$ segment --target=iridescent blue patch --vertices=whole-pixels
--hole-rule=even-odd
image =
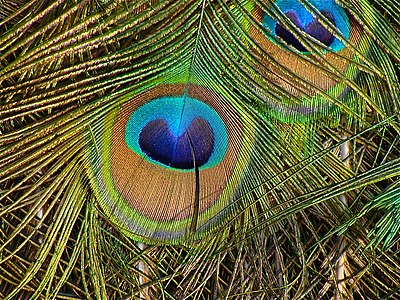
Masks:
[[[342,50],[346,46],[333,34],[332,30],[327,28],[320,22],[321,16],[317,15],[312,15],[310,8],[307,8],[297,0],[278,0],[273,3],[300,29],[315,38],[335,52]],[[313,6],[339,30],[344,40],[348,40],[350,36],[350,25],[348,17],[344,9],[332,0],[319,1],[315,0],[308,0],[309,4]],[[269,14],[265,14],[263,18],[263,26],[268,29],[268,35],[272,37],[275,41],[283,40],[285,43],[294,47],[301,52],[307,52],[307,49],[302,44],[291,32],[285,25],[276,22]]]
[[[224,158],[228,143],[228,135],[223,121],[215,110],[201,101],[185,96],[171,96],[169,97],[160,97],[142,105],[131,115],[125,129],[125,140],[129,148],[149,161],[165,167],[182,170],[193,170],[195,163],[200,169],[214,167]]]

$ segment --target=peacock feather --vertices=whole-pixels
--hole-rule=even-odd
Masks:
[[[400,104],[400,12],[395,1],[365,0],[190,0],[186,1],[166,0],[47,0],[0,0],[0,299],[387,299],[400,297],[399,215],[400,135],[399,118]]]
[[[104,118],[99,118],[93,128],[90,147],[95,151],[90,154],[93,167],[92,181],[100,203],[109,217],[122,227],[136,235],[158,240],[176,240],[195,232],[199,236],[213,227],[227,213],[220,213],[241,194],[245,196],[247,185],[241,192],[238,186],[250,158],[250,147],[254,140],[251,126],[244,120],[245,116],[226,98],[210,89],[194,84],[171,83],[155,85],[138,94],[129,95],[128,100],[115,110],[107,112]]]

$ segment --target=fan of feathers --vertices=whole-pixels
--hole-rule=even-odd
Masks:
[[[0,0],[0,299],[400,299],[400,123],[400,10],[396,0],[64,0]]]

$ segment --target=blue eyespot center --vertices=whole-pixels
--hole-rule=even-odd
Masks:
[[[318,40],[325,45],[329,47],[332,43],[334,41],[334,37],[333,33],[329,31],[326,27],[319,22],[319,17],[314,18],[314,20],[305,28],[303,28],[298,19],[298,17],[294,11],[289,11],[284,14],[296,25],[296,26],[304,32],[308,34]],[[298,39],[294,35],[292,32],[285,28],[285,26],[278,23],[275,28],[276,37],[277,36],[284,40],[288,44],[294,47],[298,50],[302,52],[306,52],[308,51]],[[335,26],[335,23],[332,14],[324,10],[320,13],[325,17]]]
[[[130,116],[125,129],[125,141],[129,149],[141,156],[146,160],[160,166],[177,170],[190,171],[197,167],[201,169],[213,167],[223,160],[228,146],[228,133],[224,122],[218,112],[206,103],[187,96],[167,96],[154,99],[137,108]]]
[[[211,127],[205,119],[201,118],[194,118],[186,132],[179,136],[172,133],[166,120],[162,119],[157,119],[149,122],[142,130],[139,136],[139,144],[143,152],[147,154],[152,159],[168,166],[179,169],[192,169],[196,163],[197,167],[203,166],[210,158],[214,148],[214,135]]]
[[[337,4],[332,0],[308,0],[309,4],[318,10],[319,14],[312,14],[310,7],[307,8],[297,0],[276,0],[274,3],[285,16],[291,20],[296,27],[319,41],[328,47],[330,51],[338,52],[344,48],[344,43],[337,37],[338,33],[334,34],[332,26],[339,32],[342,39],[346,41],[350,38],[350,25],[348,17],[344,9]],[[288,45],[292,46],[302,52],[308,52],[307,47],[292,33],[293,29],[286,25],[276,21],[273,17],[266,13],[263,18],[263,25],[268,30],[268,34],[275,42],[282,43],[282,41]],[[330,23],[331,26],[324,25],[323,23]],[[323,17],[325,18],[327,22],[322,22]]]

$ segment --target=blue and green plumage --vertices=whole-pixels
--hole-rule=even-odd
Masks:
[[[363,57],[369,50],[370,41],[366,33],[353,17],[334,1],[274,1],[269,4],[258,4],[252,1],[247,7],[258,24],[242,21],[254,41],[254,45],[250,47],[263,63],[253,67],[264,75],[256,81],[268,79],[272,95],[267,93],[261,94],[266,103],[266,110],[270,115],[283,121],[292,123],[299,122],[306,123],[321,118],[331,119],[333,123],[337,122],[341,111],[354,112],[353,84],[359,75],[359,68],[365,58]]]
[[[6,1],[0,4],[0,275],[0,298],[101,298],[194,299],[249,297],[286,299],[307,298],[375,298],[398,293],[398,263],[396,221],[398,206],[396,184],[399,173],[398,118],[399,109],[399,14],[396,1],[238,0],[219,1],[95,0]]]
[[[235,106],[220,94],[198,85],[177,84],[157,84],[137,94],[97,121],[92,139],[94,152],[90,155],[93,163],[93,182],[100,200],[100,204],[107,212],[110,218],[133,234],[144,239],[179,240],[193,235],[200,237],[217,223],[227,216],[228,212],[222,213],[234,200],[234,196],[250,156],[250,147],[253,142],[251,129],[242,115]]]
[[[351,24],[345,10],[334,1],[309,1],[308,5],[304,4],[297,0],[281,1],[278,0],[273,3],[280,11],[284,15],[290,19],[298,29],[316,39],[329,48],[327,51],[337,52],[346,47],[344,43],[348,41],[350,37]],[[281,39],[301,52],[309,52],[301,42],[297,39],[293,33],[277,20],[273,19],[272,16],[266,13],[262,20],[262,25],[266,28],[267,32],[274,41]],[[323,22],[330,23],[336,28],[334,29],[322,24]]]
[[[196,167],[200,169],[212,167],[220,163],[226,153],[228,142],[227,130],[224,122],[215,110],[203,102],[183,94],[182,96],[168,96],[156,98],[144,104],[132,113],[125,127],[125,142],[129,149],[153,163],[157,163],[163,166],[182,171],[187,170],[192,170]]]

